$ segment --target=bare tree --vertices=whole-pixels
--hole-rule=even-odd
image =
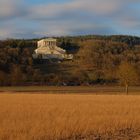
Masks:
[[[121,83],[126,86],[125,87],[126,94],[128,94],[128,87],[131,85],[133,85],[137,83],[138,79],[138,75],[135,68],[133,67],[135,66],[133,66],[127,62],[124,62],[120,64],[118,71],[118,76],[120,83]]]

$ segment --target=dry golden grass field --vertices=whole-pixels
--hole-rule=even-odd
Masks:
[[[0,95],[0,140],[134,140],[139,140],[140,134],[140,96],[134,95],[128,95],[130,96],[122,95],[79,95],[71,94],[73,95],[65,94],[15,94],[8,94],[8,92]]]

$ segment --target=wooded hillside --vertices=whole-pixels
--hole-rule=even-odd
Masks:
[[[83,85],[106,84],[123,84],[122,81],[126,81],[126,79],[121,79],[126,76],[120,76],[120,71],[122,75],[122,67],[125,75],[127,73],[126,77],[129,77],[132,85],[140,85],[140,38],[131,36],[96,36],[91,35],[87,36],[67,37],[62,37],[58,38],[58,46],[59,46],[67,50],[68,53],[74,53],[74,61],[67,61],[60,63],[52,63],[48,62],[34,61],[32,57],[32,53],[37,46],[36,41],[40,39],[26,40],[15,40],[11,39],[0,41],[0,85],[2,86],[9,85],[7,86],[18,85]]]

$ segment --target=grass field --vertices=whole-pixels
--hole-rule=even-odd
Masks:
[[[140,132],[140,96],[136,96],[132,95],[128,96],[122,95],[79,95],[71,94],[73,95],[65,94],[8,94],[8,92],[5,94],[0,94],[0,140],[134,140],[139,140]]]

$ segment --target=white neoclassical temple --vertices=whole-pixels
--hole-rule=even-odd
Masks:
[[[33,57],[35,59],[52,59],[65,60],[69,60],[73,59],[73,55],[72,54],[68,54],[65,52],[67,51],[59,47],[57,47],[57,40],[52,38],[46,38],[48,39],[43,39],[37,42],[37,48],[34,52]]]

